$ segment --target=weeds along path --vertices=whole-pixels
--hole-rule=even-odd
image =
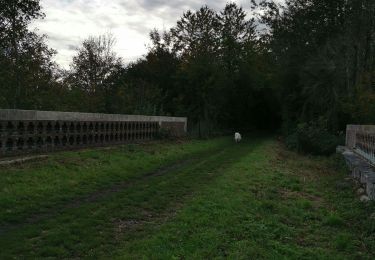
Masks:
[[[8,256],[18,252],[18,256],[42,256],[48,252],[57,250],[56,244],[63,243],[65,256],[76,257],[89,254],[90,250],[104,244],[107,251],[118,242],[123,231],[139,228],[146,223],[153,222],[162,222],[174,216],[175,212],[182,206],[187,199],[193,196],[240,158],[244,156],[264,140],[257,140],[237,145],[231,142],[226,142],[205,151],[199,151],[185,159],[180,159],[160,169],[142,174],[123,182],[118,182],[113,185],[95,191],[87,195],[49,209],[25,218],[23,222],[3,226],[0,236],[0,243],[3,248],[0,253]]]

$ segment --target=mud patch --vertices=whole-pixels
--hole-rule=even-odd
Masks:
[[[143,215],[138,218],[124,219],[116,219],[112,220],[113,225],[114,229],[114,233],[117,240],[122,239],[123,235],[130,231],[142,230],[142,226],[149,224],[156,225],[161,225],[172,219],[176,217],[179,211],[183,208],[184,204],[181,200],[173,205],[172,205],[161,212],[152,212],[148,210],[141,210]],[[192,194],[188,194],[181,198],[185,201],[192,197]]]
[[[320,197],[315,195],[300,191],[293,191],[285,189],[279,191],[281,198],[286,199],[284,200],[295,199],[301,199],[301,198],[309,201],[312,202],[315,207],[322,207],[324,203],[324,202],[323,198]]]

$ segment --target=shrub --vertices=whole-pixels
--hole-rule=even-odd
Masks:
[[[159,139],[170,139],[172,138],[172,134],[170,129],[162,128],[160,128],[156,135],[156,138]]]
[[[342,227],[344,224],[344,220],[339,216],[333,213],[329,215],[328,215],[324,221],[324,224],[328,226],[335,227]]]
[[[297,131],[294,132],[286,136],[285,142],[287,147],[292,150],[298,150],[298,138]]]
[[[336,147],[344,143],[344,139],[343,135],[335,135],[330,132],[324,125],[324,120],[320,119],[319,120],[307,123],[302,123],[298,125],[294,133],[290,134],[286,139],[286,143],[288,148],[297,150],[298,152],[309,153],[315,155],[329,155],[335,153]]]

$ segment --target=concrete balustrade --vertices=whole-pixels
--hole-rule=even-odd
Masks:
[[[45,152],[57,150],[65,150],[96,146],[105,146],[150,140],[154,139],[162,128],[167,131],[173,136],[182,136],[186,134],[187,118],[178,117],[143,116],[139,115],[121,115],[86,113],[43,111],[17,110],[0,110],[0,155],[10,155],[37,152]]]
[[[375,126],[369,125],[348,125],[347,128],[346,142],[346,146],[354,151],[359,154],[371,164],[375,165]]]
[[[338,148],[338,152],[342,153],[351,172],[353,178],[357,180],[365,189],[367,195],[370,200],[375,200],[375,171],[374,167],[375,163],[375,126],[369,125],[348,125],[346,132],[346,146],[344,147]]]

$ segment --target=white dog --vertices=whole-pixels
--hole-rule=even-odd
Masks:
[[[236,132],[234,136],[234,139],[236,143],[240,142],[242,138],[240,133]]]

